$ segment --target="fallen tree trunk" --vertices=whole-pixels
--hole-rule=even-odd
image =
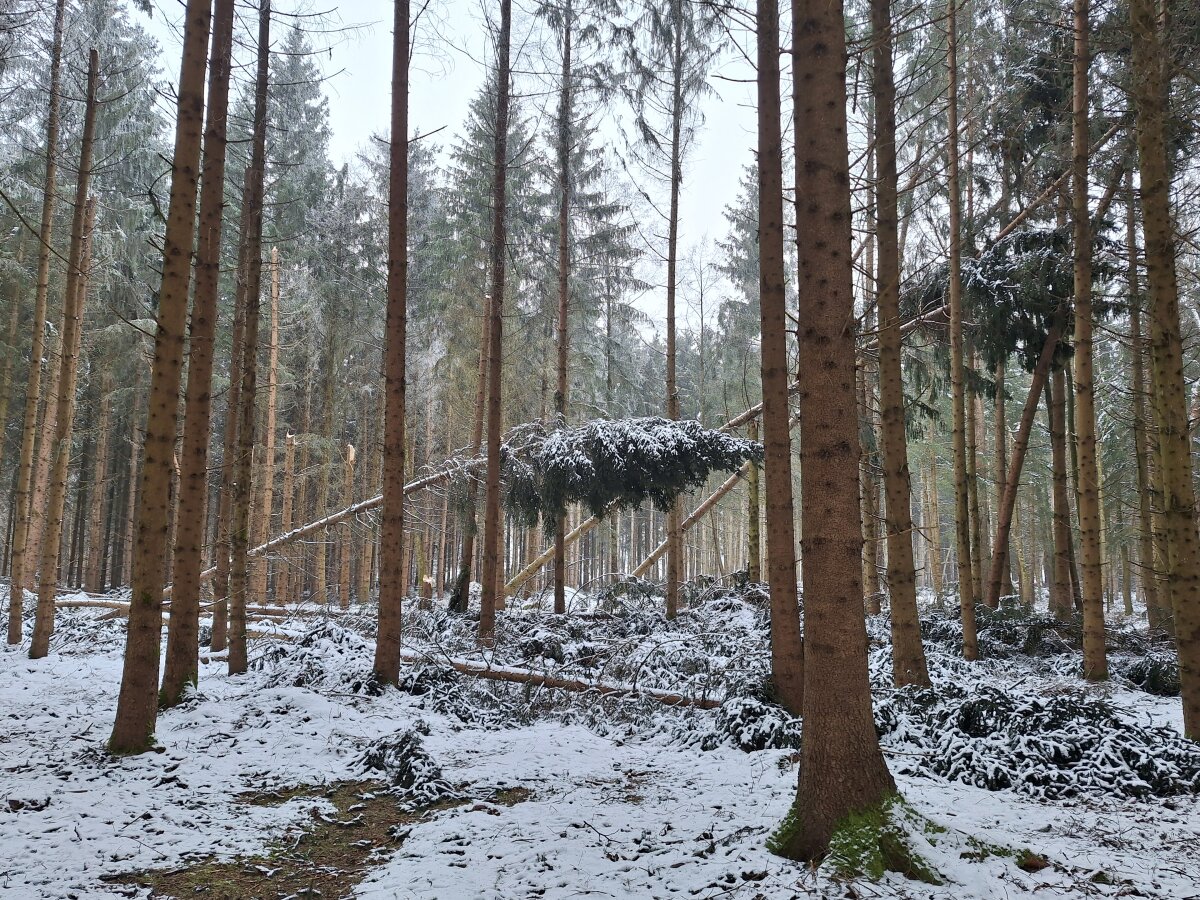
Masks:
[[[690,706],[702,709],[714,709],[721,705],[720,701],[710,698],[696,697],[655,689],[639,689],[633,686],[608,682],[563,678],[531,670],[491,666],[486,663],[450,657],[432,656],[413,650],[404,650],[401,654],[402,660],[409,663],[426,662],[447,665],[464,674],[493,680],[579,692],[593,691],[610,696],[642,696],[667,705],[678,706]]]

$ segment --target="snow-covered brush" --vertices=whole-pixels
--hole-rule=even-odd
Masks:
[[[380,738],[367,745],[354,761],[354,768],[365,775],[382,776],[390,786],[389,791],[397,796],[404,808],[419,808],[447,800],[458,799],[461,795],[444,777],[441,769],[424,748],[417,730],[410,729],[393,736]]]

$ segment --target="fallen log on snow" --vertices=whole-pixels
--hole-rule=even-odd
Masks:
[[[641,696],[667,705],[678,706],[690,706],[702,709],[715,709],[721,705],[720,701],[709,698],[695,697],[657,689],[644,689],[619,683],[563,678],[532,670],[492,666],[482,662],[443,656],[433,656],[413,650],[401,650],[401,660],[408,663],[425,662],[447,665],[464,674],[499,681],[585,693],[591,691],[610,696]]]

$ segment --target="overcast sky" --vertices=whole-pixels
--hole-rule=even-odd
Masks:
[[[389,119],[392,21],[392,0],[274,0],[277,12],[333,13],[304,20],[312,27],[325,32],[313,34],[314,46],[328,48],[317,60],[328,78],[323,86],[330,102],[333,163],[348,162],[373,134],[386,131]],[[410,91],[410,128],[422,134],[438,131],[432,139],[445,148],[453,142],[465,120],[469,103],[481,86],[490,57],[484,24],[488,0],[433,0],[418,25]],[[741,168],[750,161],[755,139],[754,85],[735,80],[753,77],[745,61],[729,57],[711,82],[717,94],[704,102],[706,120],[685,167],[685,181],[681,205],[681,237],[686,252],[700,243],[708,244],[724,235],[723,207],[735,200]],[[174,82],[178,74],[180,0],[152,0],[156,12],[149,22],[137,15],[164,47],[164,75]],[[546,59],[532,34],[531,2],[515,1],[513,43],[518,71],[541,71]],[[528,92],[527,111],[533,113],[545,100],[536,94],[546,86],[527,74],[517,78],[517,91]],[[638,305],[657,319],[663,313],[660,289],[643,298]],[[284,29],[276,25],[276,41]]]

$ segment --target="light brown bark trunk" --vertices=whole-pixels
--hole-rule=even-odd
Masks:
[[[1049,419],[1052,456],[1052,487],[1053,581],[1049,608],[1055,617],[1064,620],[1070,618],[1072,606],[1070,578],[1069,545],[1071,540],[1069,520],[1065,422],[1065,372],[1061,368],[1054,371],[1050,379]]]
[[[208,466],[211,420],[211,388],[214,359],[214,338],[218,315],[217,302],[224,199],[228,100],[234,23],[234,0],[215,0],[204,137],[194,294],[189,330],[188,380],[185,395],[185,418],[178,493],[171,616],[169,622],[165,665],[159,703],[166,709],[180,702],[187,685],[198,682],[199,612],[208,492]],[[214,612],[213,649],[220,649],[215,635],[218,619],[224,629],[224,617]]]
[[[44,514],[45,529],[41,548],[36,616],[29,655],[34,659],[46,657],[55,621],[55,604],[75,409],[75,397],[90,265],[91,234],[95,213],[95,199],[89,197],[96,117],[99,64],[98,52],[92,48],[89,53],[85,107],[67,273],[62,306],[61,343],[57,396],[48,398],[47,402],[54,404],[55,433],[47,436],[51,470],[48,476],[48,493]],[[46,418],[51,419],[48,407]]]
[[[788,335],[783,200],[783,152],[780,92],[778,0],[758,0],[757,64],[759,186],[758,190],[761,363],[767,555],[767,574],[771,606],[770,633],[773,689],[780,703],[794,714],[801,714],[804,705],[805,657],[800,625],[792,486],[792,457],[788,395],[789,373],[786,343]]]
[[[248,235],[238,273],[245,304],[245,319],[239,399],[238,451],[235,457],[234,492],[231,506],[230,543],[229,638],[228,671],[230,675],[242,674],[247,670],[246,620],[253,451],[255,445],[257,378],[262,260],[263,204],[265,175],[271,2],[260,0],[255,95],[251,157],[247,178]]]
[[[49,94],[46,130],[46,154],[38,251],[38,264],[33,316],[30,326],[31,342],[30,359],[13,504],[15,522],[11,546],[10,581],[7,639],[9,644],[21,643],[22,635],[23,594],[31,579],[33,558],[27,555],[31,509],[30,504],[34,475],[38,409],[42,394],[41,384],[46,328],[52,234],[56,191],[62,51],[66,0],[56,0],[50,60]]]
[[[211,1],[187,0],[180,74],[170,202],[164,243],[163,266],[142,473],[132,565],[132,590],[123,673],[110,749],[117,754],[144,752],[151,746],[156,719],[164,580],[169,549],[166,544],[170,523],[171,501],[169,489],[179,410],[179,391],[182,371],[203,122],[206,57],[211,21]]]
[[[896,789],[880,750],[872,714],[861,584],[857,421],[845,412],[854,408],[855,396],[850,184],[846,125],[845,32],[842,4],[818,0],[793,0],[793,71],[796,141],[796,183],[800,305],[803,315],[799,352],[801,440],[805,647],[804,724],[799,782],[791,817],[773,842],[778,851],[791,858],[814,861],[824,856],[834,829],[852,813],[875,808]],[[777,22],[773,0],[759,0],[760,52],[775,58],[775,46],[762,47],[763,25]],[[761,103],[769,118],[775,107]],[[759,62],[760,92],[765,67]]]
[[[879,331],[880,432],[886,508],[887,576],[891,607],[891,631],[893,646],[893,679],[896,686],[930,684],[923,646],[916,597],[916,578],[912,539],[911,492],[903,387],[900,301],[901,265],[898,242],[898,180],[896,154],[895,89],[892,56],[893,48],[890,0],[872,0],[871,13],[873,44],[873,89],[875,103],[876,213],[877,264],[876,299]]]
[[[958,69],[957,58],[957,0],[949,0],[946,22],[948,43],[947,64],[949,80],[947,116],[949,134],[947,146],[949,221],[949,256],[950,372],[952,399],[952,446],[955,494],[955,522],[959,601],[962,620],[964,657],[968,660],[978,659],[974,582],[970,527],[965,376],[964,365],[961,269],[961,247],[962,235],[959,166]]]
[[[1197,533],[1184,378],[1177,278],[1175,268],[1175,238],[1170,207],[1170,176],[1165,133],[1169,83],[1164,76],[1167,60],[1152,0],[1131,0],[1129,7],[1132,39],[1133,83],[1147,273],[1151,309],[1150,351],[1154,375],[1155,413],[1162,473],[1164,530],[1167,538],[1166,570],[1178,652],[1185,735],[1200,741],[1200,538]]]
[[[478,638],[481,645],[490,646],[494,641],[494,629],[497,606],[503,601],[501,594],[503,586],[502,526],[500,500],[500,452],[502,421],[502,401],[501,380],[503,368],[502,330],[506,267],[506,188],[508,157],[508,136],[511,70],[510,65],[511,0],[501,0],[499,31],[497,35],[497,98],[493,167],[492,208],[493,212],[490,257],[490,291],[487,412],[487,457],[482,575],[481,611]]]
[[[1089,131],[1088,89],[1089,61],[1088,37],[1089,25],[1088,0],[1074,0],[1074,37],[1072,115],[1072,213],[1074,256],[1075,335],[1074,370],[1075,419],[1078,465],[1078,510],[1080,541],[1080,569],[1083,621],[1083,676],[1090,681],[1105,681],[1108,676],[1105,642],[1102,570],[1100,491],[1093,366],[1092,241],[1088,199]]]

